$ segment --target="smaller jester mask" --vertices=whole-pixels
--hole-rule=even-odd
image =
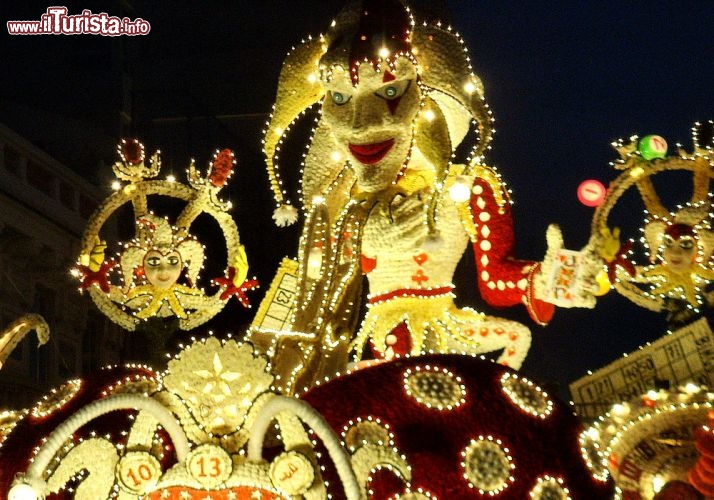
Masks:
[[[161,309],[168,306],[175,315],[182,318],[187,315],[175,293],[194,295],[193,288],[204,260],[204,250],[200,242],[179,229],[173,228],[166,219],[150,214],[139,217],[136,222],[137,236],[127,246],[121,256],[121,268],[124,280],[124,292],[131,298],[149,295],[152,299],[137,312],[137,317],[144,318],[157,314],[161,315]],[[185,267],[187,270],[186,275],[189,286],[177,283]]]
[[[665,231],[663,237],[663,248],[662,252],[664,263],[674,272],[684,272],[689,269],[692,263],[696,260],[698,252],[698,238],[693,227],[685,224],[671,224]]]
[[[704,205],[686,207],[673,214],[668,218],[656,218],[645,225],[644,232],[645,238],[651,253],[652,261],[659,255],[661,259],[661,264],[668,267],[670,271],[681,274],[690,271],[692,266],[697,263],[707,265],[714,250],[714,232],[709,228],[708,219],[708,213]]]
[[[676,290],[680,290],[684,298],[694,307],[701,303],[702,287],[714,278],[714,270],[711,264],[712,252],[714,248],[714,234],[709,226],[707,205],[697,205],[683,208],[667,219],[657,218],[647,223],[644,229],[645,239],[650,249],[652,261],[659,260],[643,272],[644,276],[655,284],[652,294],[670,294]]]

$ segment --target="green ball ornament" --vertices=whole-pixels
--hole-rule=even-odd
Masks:
[[[656,135],[649,135],[644,137],[639,141],[638,150],[643,158],[647,160],[652,160],[658,158],[665,158],[668,147],[666,140],[660,136]]]

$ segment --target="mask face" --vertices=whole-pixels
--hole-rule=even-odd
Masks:
[[[416,70],[412,62],[406,57],[399,57],[393,69],[376,72],[370,63],[360,64],[358,84],[353,85],[349,73],[340,67],[333,67],[325,84],[327,89],[322,109],[323,122],[329,126],[338,148],[337,153],[348,159],[355,173],[359,189],[368,192],[378,192],[395,183],[408,160],[412,145],[415,118],[420,108],[421,94],[416,78]]]
[[[163,289],[168,288],[176,283],[181,273],[183,264],[180,254],[174,250],[170,250],[166,253],[162,253],[159,249],[154,249],[147,252],[143,262],[145,275],[150,284],[157,288]]]
[[[694,240],[691,236],[682,236],[677,239],[669,235],[664,235],[664,241],[663,256],[665,264],[675,273],[682,273],[688,270],[696,258],[697,246]]]

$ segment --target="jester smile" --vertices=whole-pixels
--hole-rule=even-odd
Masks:
[[[364,164],[371,165],[378,163],[387,154],[394,144],[394,139],[390,139],[381,143],[361,144],[360,145],[349,143],[349,149],[353,156],[359,161]]]

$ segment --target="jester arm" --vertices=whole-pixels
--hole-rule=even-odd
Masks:
[[[536,298],[535,287],[535,279],[540,269],[540,262],[518,260],[513,257],[515,240],[512,215],[508,201],[498,204],[492,186],[486,179],[475,178],[470,203],[471,215],[476,233],[472,237],[479,291],[486,302],[497,307],[506,307],[520,303],[524,304],[532,319],[539,324],[543,325],[548,323],[554,314],[555,306]]]

